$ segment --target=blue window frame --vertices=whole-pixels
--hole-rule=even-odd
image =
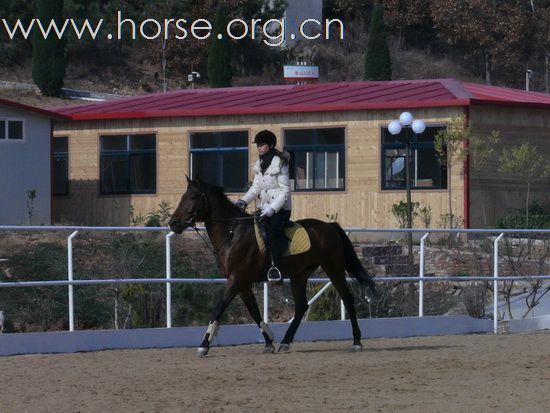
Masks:
[[[290,169],[290,178],[295,191],[335,191],[345,190],[345,128],[310,128],[308,129],[289,129],[284,131],[285,150],[291,154]]]
[[[249,135],[247,131],[221,131],[219,132],[195,132],[190,134],[190,175],[193,180],[198,178],[207,183],[223,187],[226,192],[242,192],[246,190],[248,183],[249,164],[248,159],[248,145]]]

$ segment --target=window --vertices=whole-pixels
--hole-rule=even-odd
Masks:
[[[245,191],[248,185],[248,131],[228,131],[226,132],[199,132],[190,134],[190,174],[192,179],[198,178],[207,183],[223,187],[225,191],[240,192]]]
[[[54,187],[53,189],[54,195],[66,195],[69,193],[68,166],[68,137],[53,137],[53,171],[54,181],[53,183]]]
[[[18,140],[20,141],[24,139],[24,122],[22,119],[0,118],[0,140]]]
[[[117,135],[100,137],[101,148],[100,171],[100,189],[102,194],[152,194],[156,192],[156,138],[154,134],[140,134],[138,135]]]
[[[345,128],[325,128],[321,129],[293,129],[285,130],[285,150],[291,154],[290,168],[290,178],[293,185],[293,190],[302,191],[344,190],[345,186]]]
[[[393,135],[389,132],[387,127],[382,128],[382,169],[381,173],[382,179],[382,189],[406,189],[405,169],[406,147],[404,141],[408,138],[405,134],[410,133],[411,140],[410,167],[410,187],[416,189],[447,189],[447,167],[441,163],[434,147],[434,138],[437,132],[444,128],[440,126],[427,126],[424,132],[415,137],[413,131],[404,127],[399,135]]]

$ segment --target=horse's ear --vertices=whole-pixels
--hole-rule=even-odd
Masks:
[[[186,174],[186,178],[187,180],[188,186],[193,186],[199,188],[200,188],[200,180],[198,179],[194,179],[196,180],[190,179]]]

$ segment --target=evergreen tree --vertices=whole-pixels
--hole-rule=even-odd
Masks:
[[[374,8],[369,30],[367,49],[366,48],[364,67],[364,80],[391,80],[391,61],[387,39],[386,30],[383,17],[383,8],[377,4]]]
[[[207,69],[210,87],[230,87],[232,78],[231,59],[231,47],[228,36],[226,32],[226,21],[228,14],[227,8],[223,0],[218,3],[213,28],[213,37],[208,56]]]
[[[63,81],[65,74],[65,48],[66,42],[64,38],[59,39],[54,30],[50,30],[48,37],[44,38],[41,31],[35,29],[33,35],[32,75],[35,83],[44,95],[53,96],[58,95],[63,85]],[[36,18],[40,19],[45,29],[50,25],[50,22],[53,18],[59,27],[63,24],[63,0],[38,0],[36,10]]]

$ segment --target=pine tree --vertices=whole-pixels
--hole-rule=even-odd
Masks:
[[[213,37],[208,56],[207,69],[210,87],[230,87],[232,78],[231,59],[232,56],[229,38],[226,32],[226,21],[228,13],[227,8],[224,1],[220,1],[217,6],[213,29]]]
[[[63,85],[63,81],[65,74],[65,48],[66,42],[64,38],[59,39],[54,30],[51,30],[48,37],[44,38],[40,30],[34,30],[33,39],[32,70],[33,80],[44,95],[53,96],[58,95]],[[38,0],[36,8],[36,18],[40,20],[45,28],[49,26],[51,19],[54,19],[59,28],[63,23],[63,0]]]
[[[383,17],[383,8],[377,4],[374,8],[369,31],[367,49],[366,48],[364,67],[364,80],[391,80],[391,61],[387,39],[386,30]]]

